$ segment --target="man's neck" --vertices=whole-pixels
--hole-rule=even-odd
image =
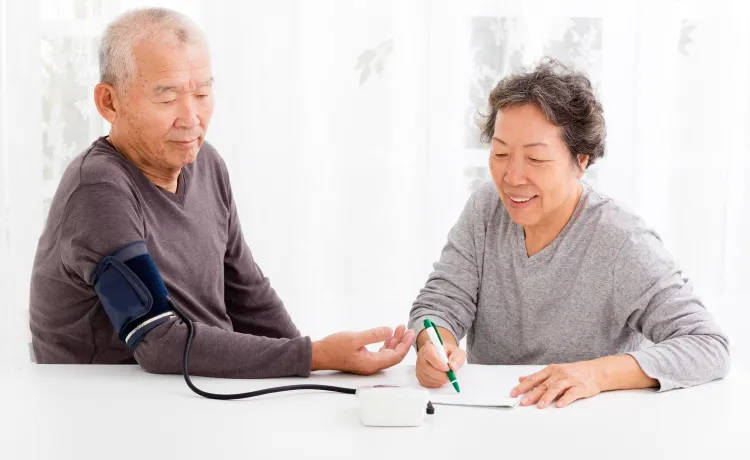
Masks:
[[[579,184],[576,191],[566,203],[561,206],[555,214],[550,216],[543,222],[534,226],[524,227],[525,237],[525,244],[528,258],[539,252],[550,244],[560,233],[572,217],[582,194],[582,186]]]
[[[110,133],[108,140],[115,149],[127,159],[134,163],[145,176],[155,185],[172,193],[176,193],[177,189],[179,175],[181,171],[180,169],[174,170],[170,169],[160,168],[153,162],[149,160],[148,156],[142,152],[136,147],[130,143]]]

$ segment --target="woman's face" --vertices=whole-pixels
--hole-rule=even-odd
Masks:
[[[571,202],[575,203],[578,197],[579,183],[588,160],[588,155],[579,155],[579,166],[572,161],[571,154],[561,136],[561,129],[548,121],[543,112],[535,104],[526,104],[505,108],[497,113],[489,160],[491,174],[501,199],[513,221],[527,229],[548,225],[568,209]]]

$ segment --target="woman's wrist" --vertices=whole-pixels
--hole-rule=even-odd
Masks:
[[[596,380],[600,390],[605,391],[628,389],[632,389],[651,388],[659,386],[658,380],[653,379],[647,376],[633,356],[627,354],[604,357],[594,360],[597,365]]]

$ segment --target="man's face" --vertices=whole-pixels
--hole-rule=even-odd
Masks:
[[[112,124],[112,132],[117,134],[118,138],[129,146],[144,164],[158,169],[177,170],[194,161],[204,139],[213,111],[212,77],[208,53],[203,43],[173,44],[164,40],[150,40],[134,45],[135,73],[130,81],[117,90],[117,97],[120,103],[117,116]]]

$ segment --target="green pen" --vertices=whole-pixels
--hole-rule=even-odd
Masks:
[[[443,342],[436,325],[427,318],[425,318],[423,322],[426,331],[431,341],[435,347],[440,358],[442,360],[449,365],[449,361],[444,349]],[[449,368],[447,375],[452,385],[459,394],[460,392],[459,384],[453,370]]]

